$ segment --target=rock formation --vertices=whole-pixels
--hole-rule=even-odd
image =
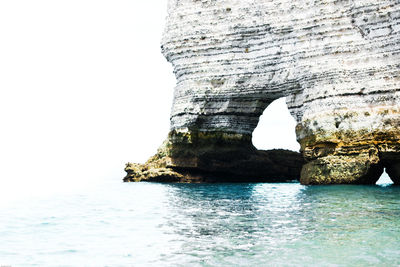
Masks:
[[[195,173],[198,169],[225,172],[238,162],[247,162],[243,170],[250,170],[260,160],[251,142],[251,137],[261,115],[271,102],[285,96],[289,110],[297,123],[296,132],[302,153],[307,162],[303,167],[300,181],[304,184],[334,184],[339,183],[370,184],[376,182],[384,168],[395,183],[400,182],[400,0],[169,0],[167,24],[162,42],[162,51],[167,60],[172,63],[177,80],[171,117],[171,129],[168,139],[150,162],[158,162],[156,167]]]
[[[180,157],[161,156],[158,154],[152,158],[145,164],[140,164],[128,163],[125,169],[127,175],[123,181],[183,182],[190,183],[200,183],[205,182],[209,183],[222,182],[284,182],[298,179],[304,161],[300,154],[296,152],[280,149],[276,150],[262,151],[242,149],[226,153],[222,153],[218,151],[209,150],[202,153],[197,150],[196,158],[190,154],[188,158]]]

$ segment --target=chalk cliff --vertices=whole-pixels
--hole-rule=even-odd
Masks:
[[[169,170],[194,173],[198,170],[206,170],[224,172],[245,161],[243,170],[249,170],[260,162],[258,153],[251,144],[251,137],[261,115],[271,102],[281,97],[285,97],[290,112],[297,122],[296,131],[302,154],[307,162],[302,168],[300,181],[304,184],[375,183],[385,169],[395,183],[400,183],[400,2],[396,0],[175,0],[169,0],[167,22],[162,42],[162,53],[173,66],[177,80],[171,116],[171,129],[168,138],[157,155],[148,162]],[[132,180],[128,171],[127,181]],[[296,164],[304,164],[299,160],[295,160]]]

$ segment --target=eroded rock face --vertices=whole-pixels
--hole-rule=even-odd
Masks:
[[[385,167],[393,181],[400,183],[400,1],[394,0],[169,0],[169,13],[162,43],[162,51],[168,61],[172,63],[177,80],[171,117],[171,132],[163,149],[171,160],[171,166],[196,169],[200,166],[224,170],[223,164],[219,166],[216,159],[252,150],[251,136],[264,109],[275,99],[285,96],[290,112],[297,122],[296,132],[301,151],[307,162],[301,173],[302,184],[375,183]]]
[[[156,156],[152,158],[145,164],[141,164],[127,163],[125,170],[128,174],[124,179],[125,182],[137,182],[141,181],[160,182],[201,183],[232,182],[284,182],[296,180],[298,179],[304,161],[300,153],[280,149],[275,150],[263,151],[254,150],[250,151],[241,150],[234,153],[224,153],[209,151],[206,153],[199,155],[195,162],[188,163],[184,158],[172,158],[169,156]],[[188,159],[193,161],[193,157]]]

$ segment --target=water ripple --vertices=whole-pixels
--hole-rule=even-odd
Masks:
[[[400,264],[398,249],[400,242],[400,188],[393,186],[304,186],[297,184],[156,184],[138,183],[134,184],[104,183],[96,186],[85,194],[67,195],[45,200],[34,200],[0,208],[0,264],[18,266],[197,266],[254,266],[267,265],[286,266],[291,265],[360,266],[369,265],[392,266]]]

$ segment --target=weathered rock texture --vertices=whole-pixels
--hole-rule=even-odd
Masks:
[[[205,183],[226,182],[282,182],[296,180],[299,178],[301,167],[305,162],[299,153],[286,150],[279,150],[259,151],[255,150],[247,151],[243,150],[232,153],[223,153],[210,151],[197,154],[196,163],[188,162],[188,160],[194,161],[193,155],[190,155],[188,159],[182,158],[171,158],[160,153],[153,157],[145,164],[127,163],[125,170],[128,174],[123,180],[127,182],[150,181],[156,182]]]
[[[170,160],[169,166],[188,170],[204,166],[213,170],[225,170],[225,165],[218,166],[218,159],[230,158],[252,149],[251,136],[260,116],[268,105],[277,98],[286,97],[288,108],[297,122],[296,132],[301,151],[307,161],[301,173],[301,183],[306,184],[359,183],[366,184],[375,183],[385,167],[393,182],[400,183],[400,0],[178,0],[169,0],[169,13],[162,43],[162,51],[168,61],[172,63],[177,80],[171,117],[171,130],[168,140],[162,149]]]

